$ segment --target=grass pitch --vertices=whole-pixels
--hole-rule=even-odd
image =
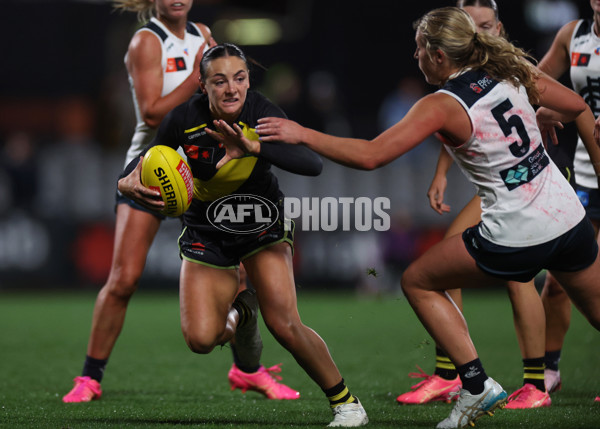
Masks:
[[[0,428],[165,428],[290,428],[323,427],[332,419],[327,402],[320,390],[297,365],[291,356],[275,342],[263,325],[263,363],[267,366],[283,362],[283,381],[302,392],[298,401],[270,401],[255,392],[230,391],[226,375],[232,361],[230,348],[219,349],[206,356],[195,355],[187,349],[180,332],[177,294],[148,292],[142,288],[132,299],[123,331],[107,367],[101,400],[86,404],[62,404],[61,397],[72,388],[72,377],[81,374],[95,294],[56,292],[0,293]],[[434,365],[434,345],[403,297],[365,298],[343,293],[327,294],[299,290],[299,307],[304,322],[316,330],[326,341],[351,391],[361,399],[369,415],[371,428],[432,428],[449,413],[451,405],[437,403],[421,406],[398,406],[394,398],[420,380],[408,379],[407,373],[416,370],[415,363],[430,373]],[[493,417],[483,417],[476,423],[479,428],[600,428],[600,404],[592,401],[600,392],[600,335],[575,311],[560,364],[564,389],[552,396],[553,404],[550,408],[518,411],[501,410]],[[465,292],[465,313],[475,343],[488,374],[500,382],[509,394],[520,386],[522,379],[521,359],[514,331],[509,300],[504,291]]]

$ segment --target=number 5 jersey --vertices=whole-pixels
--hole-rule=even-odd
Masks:
[[[482,236],[495,244],[511,247],[524,247],[544,243],[558,237],[578,224],[584,217],[585,211],[571,186],[545,152],[537,125],[535,111],[529,102],[525,87],[517,88],[510,83],[495,80],[482,70],[469,70],[448,81],[440,91],[453,97],[464,107],[472,122],[472,134],[469,141],[459,146],[454,146],[446,142],[445,146],[469,180],[475,185],[482,202],[482,222],[479,227]]]

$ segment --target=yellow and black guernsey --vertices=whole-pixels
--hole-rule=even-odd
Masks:
[[[211,203],[226,196],[235,195],[252,195],[265,198],[281,208],[283,195],[279,188],[277,179],[269,167],[273,165],[293,173],[314,176],[320,174],[322,167],[322,159],[304,146],[262,142],[260,155],[231,160],[217,171],[216,164],[225,154],[225,148],[206,133],[206,128],[214,129],[207,94],[196,94],[188,101],[172,110],[162,122],[154,139],[141,155],[154,145],[165,145],[177,149],[181,147],[185,153],[194,178],[194,196],[190,208],[184,215],[184,225],[204,231],[215,230],[207,217],[207,209]],[[260,93],[249,90],[241,113],[235,122],[242,128],[244,133],[249,139],[259,140],[255,130],[258,118],[269,117],[286,117],[285,113]],[[135,167],[139,159],[134,161],[126,168],[125,175]]]

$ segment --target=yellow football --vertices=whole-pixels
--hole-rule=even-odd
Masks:
[[[141,179],[143,185],[149,188],[154,189],[159,191],[166,207],[160,213],[170,217],[177,217],[183,214],[189,207],[192,201],[194,184],[190,167],[177,151],[168,146],[158,145],[149,149],[143,158],[142,164]]]

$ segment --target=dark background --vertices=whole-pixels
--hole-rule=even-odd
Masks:
[[[115,12],[108,1],[2,0],[0,18],[1,62],[0,71],[0,289],[21,285],[42,287],[93,286],[102,285],[110,265],[114,221],[113,204],[114,188],[135,123],[123,59],[131,36],[139,25],[134,14]],[[253,86],[268,91],[268,75],[284,66],[296,77],[296,95],[291,101],[277,100],[291,118],[314,128],[330,131],[331,124],[347,136],[372,138],[383,129],[377,120],[381,105],[405,77],[414,77],[416,89],[425,93],[435,89],[424,84],[413,55],[415,47],[412,23],[431,8],[452,5],[452,1],[412,1],[390,0],[350,1],[324,0],[196,0],[189,19],[209,24],[218,43],[229,41],[218,22],[239,18],[271,18],[278,22],[282,30],[281,41],[269,46],[245,45],[242,49],[269,71],[255,67],[251,74]],[[453,215],[438,217],[432,214],[424,197],[439,148],[366,175],[327,163],[321,182],[309,183],[284,178],[286,193],[299,196],[388,196],[392,201],[393,216],[400,218],[401,237],[393,236],[391,250],[389,236],[363,233],[310,233],[297,235],[297,276],[312,284],[324,283],[363,287],[365,267],[400,267],[440,238]],[[548,48],[558,28],[572,18],[591,16],[589,1],[547,0],[499,1],[500,15],[511,40],[539,59]],[[179,261],[174,243],[179,225],[171,220],[163,229],[149,258],[147,283],[176,283]],[[328,76],[321,92],[335,88],[333,110],[325,112],[309,98],[311,83],[324,73]],[[454,214],[473,196],[473,188],[452,178],[454,195],[449,195]],[[363,256],[379,252],[383,255],[369,262]],[[406,254],[403,260],[385,254],[389,251]]]

